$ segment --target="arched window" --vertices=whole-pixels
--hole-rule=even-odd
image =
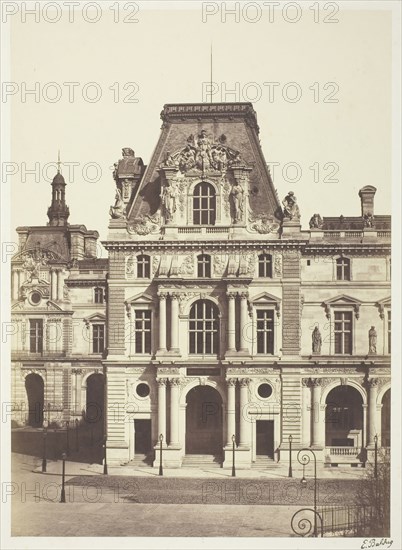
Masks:
[[[261,254],[258,258],[258,276],[261,277],[272,278],[272,259],[271,255],[267,254]]]
[[[138,256],[137,257],[137,277],[140,278],[150,278],[150,257],[146,255],[140,255]]]
[[[214,225],[216,218],[216,199],[215,190],[213,186],[205,181],[195,185],[193,197],[193,225]]]
[[[189,353],[201,355],[210,354],[218,355],[219,328],[219,311],[216,305],[208,300],[198,300],[191,307],[189,319]]]
[[[200,278],[207,278],[211,277],[211,259],[210,255],[202,254],[197,257],[197,276]]]
[[[349,258],[341,257],[336,259],[336,279],[339,280],[350,280],[350,262]]]

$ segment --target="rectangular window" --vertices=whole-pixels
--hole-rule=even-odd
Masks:
[[[257,310],[257,354],[274,354],[274,310]]]
[[[104,302],[104,295],[103,288],[95,288],[94,293],[94,302],[98,304],[103,304]]]
[[[151,352],[151,310],[135,310],[134,329],[135,353],[150,354]]]
[[[270,255],[264,254],[259,256],[258,265],[258,269],[259,277],[268,278],[272,278],[272,258]]]
[[[346,281],[350,280],[350,259],[346,258],[341,257],[343,258],[338,258],[336,261],[336,276],[337,280],[346,280]]]
[[[39,319],[29,319],[30,329],[30,352],[39,353],[43,353],[43,320]]]
[[[388,339],[388,353],[391,353],[391,311],[388,311],[387,314],[387,327],[388,335],[387,333]]]
[[[103,353],[105,345],[105,326],[102,324],[95,324],[92,326],[93,336],[93,353]]]
[[[335,338],[335,354],[352,354],[353,346],[353,332],[353,321],[352,312],[335,312],[334,334]]]

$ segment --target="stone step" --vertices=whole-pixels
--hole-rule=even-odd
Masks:
[[[210,455],[185,455],[183,458],[182,467],[198,467],[203,466],[212,467],[210,466],[216,467],[220,467],[222,460],[220,456]]]
[[[138,454],[128,463],[131,465],[137,467],[152,467],[153,461],[153,456],[152,454],[148,455],[144,454]]]

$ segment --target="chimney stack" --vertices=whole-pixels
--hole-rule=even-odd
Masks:
[[[358,194],[361,199],[361,214],[363,218],[367,214],[374,216],[374,196],[376,192],[376,188],[369,185],[364,187],[360,190]]]

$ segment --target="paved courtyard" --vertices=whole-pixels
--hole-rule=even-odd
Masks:
[[[288,480],[285,476],[268,479],[255,474],[253,479],[249,478],[250,471],[239,471],[236,479],[229,478],[221,469],[215,470],[215,477],[209,472],[193,472],[190,480],[188,471],[179,471],[184,475],[178,477],[179,470],[166,470],[164,478],[159,478],[157,470],[139,469],[128,476],[126,468],[116,468],[107,477],[100,474],[100,466],[66,462],[66,503],[60,503],[61,462],[48,462],[48,474],[40,473],[41,459],[13,453],[12,484],[9,491],[12,495],[12,536],[149,536],[236,537],[281,537],[292,536],[290,521],[293,514],[303,506],[312,504],[312,487],[301,492],[299,478]],[[337,475],[339,479],[320,479],[322,504],[352,498],[359,482],[340,478],[340,472],[331,476]],[[173,502],[177,498],[182,502]]]

